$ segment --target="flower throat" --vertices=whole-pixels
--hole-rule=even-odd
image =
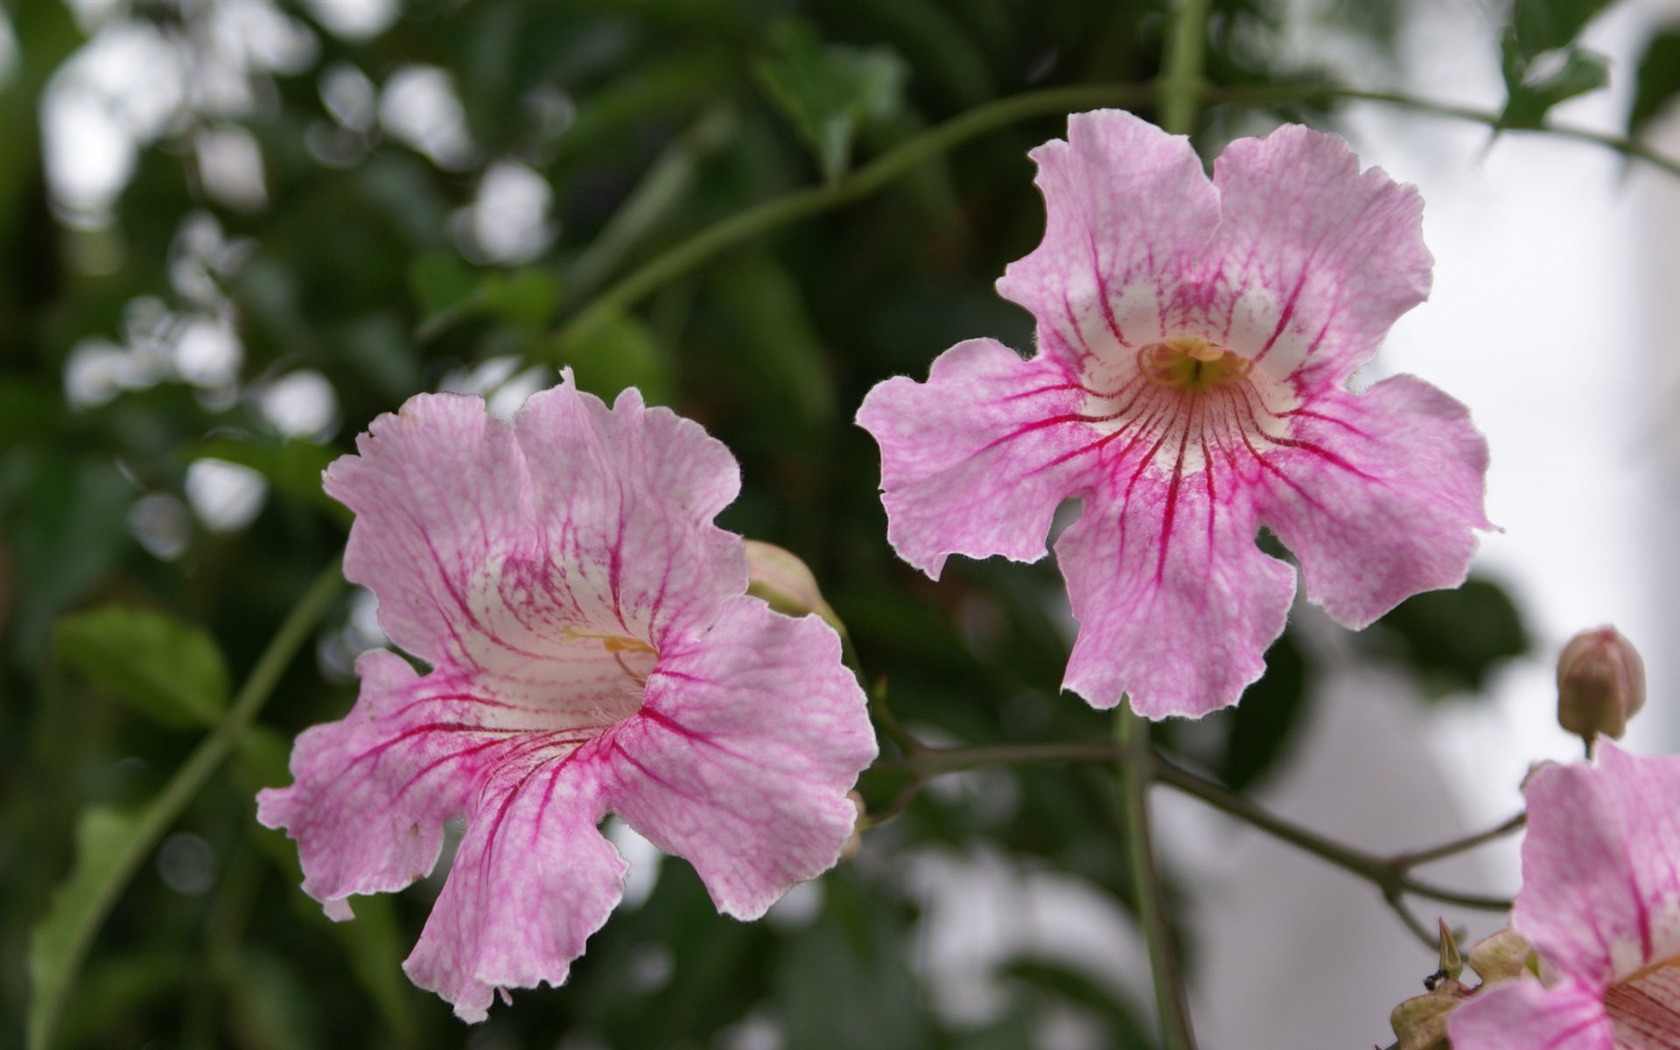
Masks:
[[[1189,391],[1199,391],[1227,386],[1240,381],[1248,375],[1252,364],[1248,359],[1210,341],[1196,337],[1183,336],[1144,346],[1138,352],[1137,360],[1140,373],[1151,382],[1161,386]]]

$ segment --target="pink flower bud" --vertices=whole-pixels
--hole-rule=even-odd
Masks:
[[[1578,633],[1565,647],[1558,661],[1558,721],[1563,728],[1580,736],[1590,744],[1596,734],[1603,733],[1613,738],[1622,737],[1628,719],[1642,707],[1645,697],[1645,677],[1642,659],[1633,645],[1610,625]]]

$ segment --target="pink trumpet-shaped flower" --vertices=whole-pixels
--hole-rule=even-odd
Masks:
[[[432,667],[422,676],[390,650],[360,658],[361,695],[346,719],[304,731],[292,754],[293,785],[259,794],[259,820],[298,840],[306,890],[336,919],[350,918],[349,896],[396,890],[428,874],[440,856],[445,821],[465,817],[465,837],[405,971],[450,1002],[463,1020],[482,1021],[497,989],[559,983],[621,896],[625,864],[597,826],[614,812],[658,846],[691,861],[720,910],[743,920],[759,917],[787,888],[834,865],[858,814],[846,791],[877,752],[863,693],[842,663],[837,633],[815,616],[789,619],[748,596],[743,540],[712,523],[739,490],[738,469],[727,449],[696,425],[625,391],[612,408],[574,388],[568,371],[560,387],[533,396],[510,425],[490,417],[478,397],[426,394],[375,420],[353,454],[327,470],[326,490],[357,513],[345,557],[345,574],[379,596],[381,623],[394,642]]]
[[[881,445],[890,542],[903,558],[937,578],[949,553],[1037,561],[1059,502],[1078,497],[1083,512],[1055,544],[1079,630],[1063,684],[1098,707],[1113,707],[1125,693],[1145,716],[1198,715],[1232,703],[1263,670],[1263,651],[1282,631],[1295,586],[1294,569],[1257,549],[1256,531],[1269,526],[1299,558],[1308,596],[1343,624],[1362,628],[1414,592],[1462,583],[1483,518],[1486,447],[1461,404],[1413,376],[1397,376],[1354,395],[1347,379],[1373,355],[1393,321],[1428,294],[1431,261],[1420,235],[1421,203],[1415,191],[1359,164],[1342,139],[1297,126],[1230,144],[1208,179],[1189,143],[1119,110],[1070,116],[1067,137],[1033,150],[1048,225],[1040,247],[1008,267],[997,290],[1035,315],[1038,353],[1029,361],[991,339],[967,340],[938,357],[925,384],[899,376],[872,389],[857,417]]]
[[[1680,1047],[1680,756],[1638,757],[1600,739],[1595,763],[1544,766],[1532,775],[1525,788],[1528,817],[1522,852],[1523,885],[1515,900],[1511,925],[1531,943],[1540,960],[1540,980],[1520,979],[1485,986],[1452,1012],[1448,1030],[1454,1050],[1648,1050]]]

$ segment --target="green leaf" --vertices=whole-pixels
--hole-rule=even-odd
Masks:
[[[1224,753],[1216,769],[1220,779],[1233,790],[1242,791],[1263,777],[1286,753],[1289,742],[1304,713],[1308,696],[1307,665],[1302,653],[1286,633],[1266,652],[1266,670],[1263,676],[1244,692],[1241,703],[1216,716],[1227,725]]]
[[[1680,92],[1680,28],[1670,28],[1654,34],[1650,39],[1639,62],[1635,97],[1631,105],[1627,121],[1628,137],[1637,137],[1651,120],[1655,119]]]
[[[778,22],[769,35],[770,53],[756,66],[759,77],[771,99],[782,109],[812,148],[824,180],[833,184],[848,169],[855,132],[863,121],[889,119],[902,109],[907,67],[892,51],[881,47],[865,49],[823,44],[809,23],[790,19]]]
[[[111,903],[104,898],[126,884],[128,872],[124,870],[134,859],[132,848],[143,832],[145,812],[126,813],[105,807],[94,807],[83,813],[76,830],[76,860],[68,879],[62,884],[44,918],[34,928],[27,962],[32,986],[27,1041],[31,1050],[45,1050],[49,1047],[73,977]]]
[[[786,419],[791,408],[797,431],[825,427],[837,413],[837,399],[823,347],[803,299],[801,287],[765,252],[743,253],[717,273],[716,284],[721,304],[730,314],[741,336],[738,347],[744,376],[758,394],[758,404],[765,419]]]
[[[473,317],[489,316],[520,327],[534,329],[544,327],[551,318],[559,300],[559,280],[552,272],[530,266],[506,272],[474,270],[453,254],[440,252],[420,256],[410,268],[410,285],[424,314],[416,335],[422,342],[457,322]]]
[[[1528,634],[1516,606],[1501,588],[1487,580],[1472,579],[1456,590],[1426,592],[1407,600],[1378,622],[1400,639],[1404,656],[1435,696],[1482,689],[1493,667],[1500,661],[1522,655],[1529,649]]]
[[[1597,14],[1609,5],[1610,0],[1515,0],[1511,9],[1509,32],[1516,39],[1524,58],[1531,59],[1545,52],[1565,48],[1574,43],[1578,35]]]
[[[1603,87],[1608,83],[1609,60],[1592,51],[1570,48],[1563,55],[1561,66],[1541,76],[1534,76],[1525,66],[1513,76],[1513,70],[1520,68],[1507,64],[1508,101],[1497,125],[1502,129],[1537,129],[1543,126],[1546,115],[1552,107],[1567,100]]]
[[[565,335],[550,341],[548,358],[575,369],[575,379],[581,389],[597,394],[610,402],[619,391],[631,387],[638,387],[649,404],[668,403],[671,399],[672,379],[663,349],[651,330],[635,316],[614,310],[596,319],[581,329],[567,329]]]
[[[230,689],[227,669],[213,640],[202,629],[182,623],[156,612],[113,605],[59,620],[56,635],[59,657],[92,681],[159,721],[172,726],[215,725],[227,705]]]
[[[1548,111],[1557,104],[1607,85],[1609,61],[1600,54],[1576,46],[1576,38],[1592,18],[1608,5],[1609,0],[1517,0],[1512,6],[1509,22],[1501,38],[1501,69],[1509,97],[1497,127],[1535,129],[1541,127]]]

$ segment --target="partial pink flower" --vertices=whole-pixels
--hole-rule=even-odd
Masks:
[[[1680,756],[1638,757],[1600,739],[1595,762],[1545,766],[1532,775],[1525,788],[1528,818],[1522,853],[1523,884],[1513,904],[1512,927],[1530,941],[1539,957],[1541,980],[1519,979],[1486,986],[1453,1011],[1448,1028],[1454,1050],[1626,1050],[1680,1047]]]
[[[336,919],[350,918],[349,896],[396,890],[425,876],[438,861],[446,821],[465,817],[466,829],[447,879],[405,969],[415,982],[449,1000],[463,1020],[483,1020],[496,990],[565,981],[571,964],[620,898],[626,865],[597,826],[613,812],[661,848],[691,861],[721,912],[756,919],[789,887],[834,865],[858,817],[847,792],[877,751],[863,693],[841,662],[837,633],[815,616],[789,619],[748,596],[743,540],[712,523],[739,490],[738,468],[726,448],[693,423],[625,391],[612,408],[574,388],[568,371],[560,387],[533,396],[511,424],[491,418],[478,397],[422,394],[374,424],[326,473],[326,490],[356,513],[345,558],[346,576],[374,590],[389,638],[431,668],[423,675],[390,650],[360,658],[361,692],[346,719],[304,731],[291,756],[294,785],[259,794],[259,820],[297,839],[308,892]]]
[[[963,342],[937,358],[926,383],[896,377],[871,390],[857,417],[881,445],[889,539],[900,556],[937,579],[948,554],[1037,561],[1058,504],[1077,497],[1083,512],[1055,544],[1079,630],[1063,685],[1104,709],[1127,695],[1143,715],[1199,715],[1232,703],[1263,670],[1263,651],[1281,633],[1295,588],[1295,571],[1256,547],[1257,528],[1267,526],[1298,556],[1309,597],[1344,625],[1363,628],[1410,594],[1463,582],[1482,515],[1486,446],[1460,403],[1414,377],[1397,375],[1355,395],[1346,386],[1398,317],[1427,296],[1432,261],[1421,240],[1419,196],[1375,169],[1364,172],[1343,139],[1297,126],[1230,144],[1208,179],[1192,146],[1123,111],[1070,116],[1067,136],[1032,151],[1048,217],[1040,247],[1008,267],[997,290],[1036,316],[1037,354],[1029,361],[989,338]]]

